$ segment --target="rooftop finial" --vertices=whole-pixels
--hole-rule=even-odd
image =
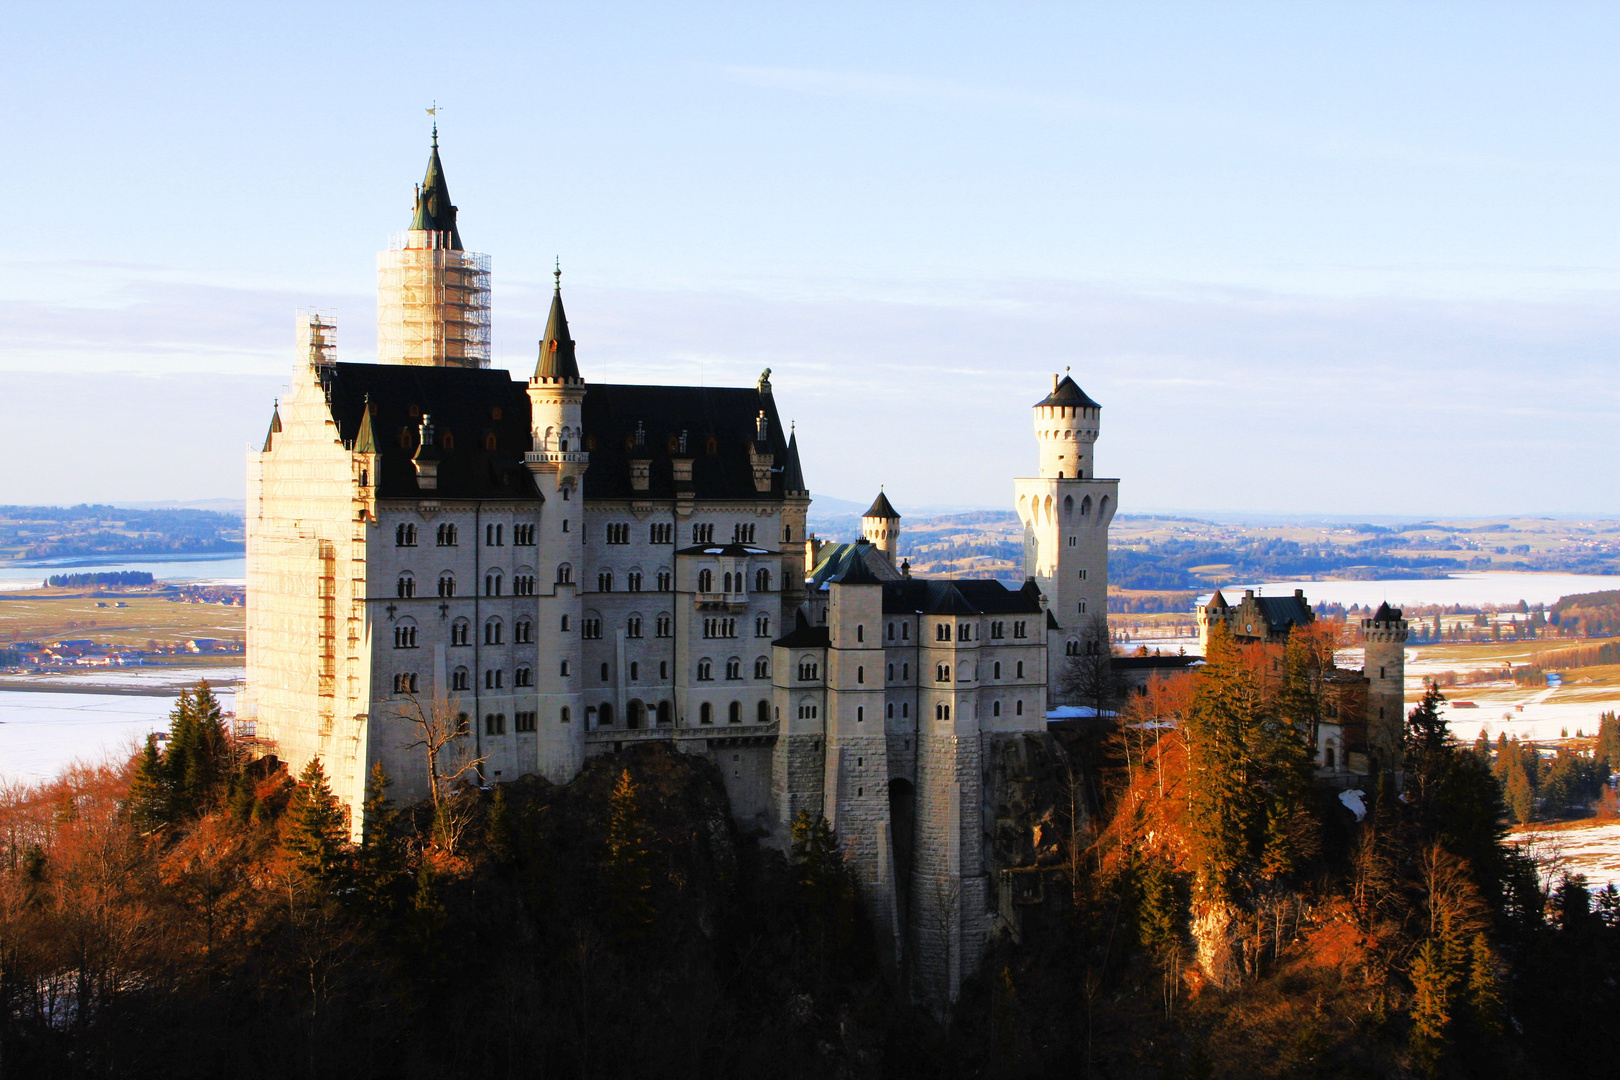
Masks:
[[[433,147],[437,149],[437,138],[436,115],[438,109],[435,99],[432,107],[425,110],[429,115],[434,117],[432,128],[432,133]]]
[[[560,267],[560,256],[556,256],[554,266],[554,287],[556,292],[560,294],[560,278],[561,274]]]

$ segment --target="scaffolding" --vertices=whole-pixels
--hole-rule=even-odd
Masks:
[[[378,362],[430,366],[488,367],[490,359],[490,298],[491,266],[489,256],[450,248],[450,233],[425,230],[412,230],[390,237],[389,250],[378,255]]]

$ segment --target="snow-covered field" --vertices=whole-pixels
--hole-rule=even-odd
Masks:
[[[173,698],[179,688],[207,676],[216,687],[224,710],[234,710],[234,685],[241,680],[242,669],[143,669],[39,676],[40,683],[53,689],[0,691],[0,782],[48,780],[74,761],[97,762],[134,752],[149,733],[166,729]]]
[[[188,560],[109,562],[98,562],[93,559],[66,559],[46,565],[20,566],[13,564],[0,565],[0,589],[7,591],[39,587],[45,578],[53,574],[140,571],[151,572],[159,581],[228,585],[241,585],[245,583],[245,557],[238,555],[219,558],[197,558]]]
[[[1513,834],[1511,839],[1517,842],[1529,842],[1533,852],[1549,860],[1549,868],[1555,873],[1562,869],[1584,875],[1593,891],[1612,883],[1620,887],[1620,821],[1586,827],[1551,830],[1528,830]]]
[[[1299,588],[1312,603],[1329,602],[1367,606],[1387,602],[1395,606],[1418,604],[1474,605],[1485,604],[1512,604],[1522,599],[1529,603],[1551,603],[1566,595],[1620,589],[1620,577],[1550,573],[1481,572],[1454,574],[1446,578],[1373,581],[1326,580],[1322,581],[1285,581],[1223,587],[1223,593],[1230,602],[1242,596],[1244,588],[1253,588],[1263,596],[1290,596]]]

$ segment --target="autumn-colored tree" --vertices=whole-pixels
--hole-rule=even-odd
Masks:
[[[1446,1049],[1452,1017],[1455,976],[1445,960],[1441,943],[1431,937],[1422,943],[1412,963],[1409,974],[1413,985],[1410,1044],[1419,1065],[1429,1076],[1437,1074]]]

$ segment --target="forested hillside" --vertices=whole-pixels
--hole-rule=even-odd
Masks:
[[[291,778],[271,759],[248,761],[227,737],[206,687],[178,703],[166,751],[154,744],[122,769],[78,770],[43,788],[0,791],[0,1059],[9,1075],[213,1077],[671,1076],[716,1077],[1586,1077],[1606,1071],[1620,960],[1620,904],[1572,879],[1539,880],[1533,862],[1504,844],[1502,791],[1487,753],[1451,741],[1437,693],[1413,715],[1404,798],[1369,791],[1364,819],[1311,782],[1302,731],[1319,715],[1322,656],[1307,648],[1240,650],[1218,639],[1202,674],[1140,697],[1120,731],[1065,734],[1073,791],[1025,822],[1063,886],[998,939],[948,1016],[911,1004],[903,975],[883,970],[831,830],[801,818],[785,854],[737,834],[714,766],[659,745],[595,759],[565,788],[530,779],[484,791],[464,787],[418,806],[390,806],[387,777],[372,777],[366,842],[354,847],[318,764]]]

